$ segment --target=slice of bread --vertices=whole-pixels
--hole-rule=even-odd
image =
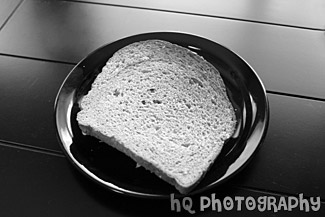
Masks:
[[[80,102],[81,111],[77,115],[77,120],[82,131],[86,134],[94,136],[126,154],[133,159],[140,165],[154,173],[164,180],[176,187],[181,193],[185,194],[192,190],[200,181],[218,156],[224,143],[234,133],[236,122],[235,113],[231,103],[228,99],[224,83],[217,69],[200,56],[186,48],[162,40],[150,40],[133,43],[119,50],[110,58],[100,74],[96,78],[88,94],[84,96]]]

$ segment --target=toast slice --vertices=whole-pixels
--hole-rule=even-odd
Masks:
[[[93,83],[90,91],[80,101],[80,111],[77,115],[77,120],[81,130],[86,134],[93,136],[124,153],[133,159],[139,164],[174,186],[183,194],[190,192],[200,181],[213,163],[220,152],[224,143],[235,132],[236,120],[234,109],[228,98],[224,83],[217,69],[200,56],[186,48],[161,40],[148,40],[131,44],[117,51],[108,61]]]

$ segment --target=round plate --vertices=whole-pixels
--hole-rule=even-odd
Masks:
[[[57,95],[55,109],[56,123],[58,136],[64,152],[70,161],[84,174],[103,186],[114,191],[128,195],[146,197],[169,197],[171,193],[177,194],[176,189],[141,167],[137,169],[135,161],[106,144],[90,136],[83,136],[76,120],[76,115],[79,110],[78,103],[81,97],[89,91],[91,84],[111,56],[119,49],[133,42],[151,39],[162,39],[188,48],[202,56],[218,69],[225,82],[228,95],[235,109],[238,122],[236,132],[225,144],[220,154],[202,181],[189,195],[196,194],[220,184],[235,174],[245,166],[264,138],[268,126],[269,110],[265,89],[259,78],[252,68],[238,55],[221,45],[209,40],[200,37],[187,34],[171,32],[158,32],[136,35],[122,39],[101,47],[89,55],[76,65],[64,81]]]

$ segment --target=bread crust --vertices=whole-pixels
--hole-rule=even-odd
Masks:
[[[178,184],[175,178],[169,176],[163,171],[156,167],[154,165],[143,158],[137,155],[136,155],[130,150],[126,147],[114,137],[108,137],[97,131],[94,131],[91,127],[87,126],[80,125],[80,130],[81,128],[82,132],[86,134],[94,137],[105,143],[110,145],[112,147],[125,154],[132,159],[138,164],[147,170],[148,170],[156,175],[168,183],[172,185],[182,194],[186,194],[192,190],[199,182],[198,182],[193,185],[188,187],[184,187]]]

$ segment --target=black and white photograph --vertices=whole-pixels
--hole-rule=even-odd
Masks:
[[[325,0],[120,0],[0,0],[0,217],[74,217],[197,216],[201,217],[224,216],[280,216],[325,216]]]

